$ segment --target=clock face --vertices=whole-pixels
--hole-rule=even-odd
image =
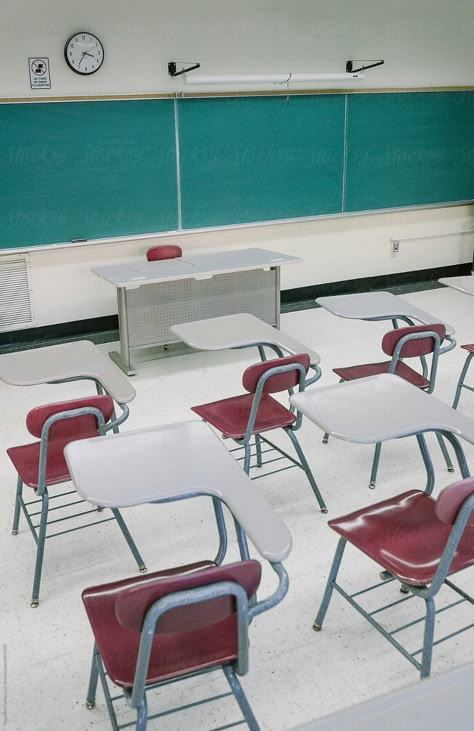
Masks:
[[[65,59],[69,67],[75,72],[82,75],[89,75],[95,73],[102,65],[104,58],[104,50],[102,44],[96,36],[87,32],[82,31],[71,36],[66,42],[64,52]]]

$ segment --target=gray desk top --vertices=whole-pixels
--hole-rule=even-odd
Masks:
[[[474,665],[470,664],[444,674],[417,682],[410,686],[343,710],[294,729],[294,731],[367,731],[371,729],[375,731],[399,731],[404,728],[413,731],[469,731],[472,727],[472,690],[474,683]]]
[[[424,392],[396,375],[383,374],[303,392],[290,397],[290,402],[304,415],[324,431],[343,440],[361,443],[375,443],[432,430],[445,430],[463,438],[474,444],[474,421],[455,410],[451,406]]]
[[[406,301],[401,297],[385,291],[375,291],[373,292],[361,293],[317,298],[316,302],[334,315],[345,318],[367,320],[394,319],[400,317],[407,317],[423,324],[443,323],[449,336],[454,334],[454,328],[443,320],[424,311]]]
[[[227,505],[259,552],[267,560],[275,562],[285,560],[291,549],[291,537],[287,528],[209,426],[199,421],[184,422],[73,442],[66,447],[65,454],[74,485],[81,497],[98,506],[121,507],[189,496],[198,493],[218,497]]]
[[[465,294],[474,295],[474,276],[470,275],[465,276],[455,277],[442,278],[438,280],[441,284],[457,290]]]
[[[203,279],[219,274],[280,266],[286,263],[301,261],[298,258],[259,248],[248,248],[250,249],[235,250],[198,255],[191,255],[175,259],[150,262],[141,262],[92,268],[93,273],[117,287],[124,287],[128,289],[138,288],[143,285],[190,278]]]
[[[172,326],[170,330],[188,345],[199,350],[219,350],[263,344],[275,345],[291,354],[306,353],[310,356],[312,366],[320,363],[319,354],[251,314],[241,313],[232,315],[185,323]]]
[[[93,343],[86,340],[78,341],[6,354],[0,356],[0,380],[11,385],[26,386],[57,382],[69,378],[95,378],[118,403],[128,403],[134,399],[136,392],[122,372],[107,358],[103,355]]]

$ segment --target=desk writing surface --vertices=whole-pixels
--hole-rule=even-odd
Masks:
[[[81,440],[66,445],[65,455],[75,487],[82,498],[99,506],[116,508],[202,494],[218,497],[227,505],[259,552],[269,561],[283,561],[291,550],[291,537],[287,528],[220,440],[207,425],[200,421],[190,421],[100,437]]]
[[[127,403],[133,400],[136,394],[134,389],[122,373],[109,359],[105,357],[91,341],[83,340],[0,355],[0,380],[11,385],[22,386],[29,386],[55,382],[69,378],[95,378],[118,403]]]
[[[472,727],[472,690],[474,686],[474,665],[469,664],[438,676],[425,679],[409,686],[356,705],[296,728],[292,731],[401,731],[405,729],[413,731],[470,731]]]
[[[407,317],[418,321],[423,324],[433,324],[440,323],[445,325],[447,334],[451,335],[455,332],[453,327],[434,315],[430,314],[405,300],[401,297],[385,291],[375,291],[373,292],[359,293],[324,297],[320,297],[315,300],[319,305],[335,315],[344,318],[365,320],[386,319],[395,319],[399,317]]]
[[[426,393],[396,375],[388,374],[381,374],[303,392],[290,397],[290,402],[299,411],[324,431],[342,440],[360,443],[375,443],[406,436],[425,431],[440,430],[447,431],[461,437],[474,444],[474,421],[465,416],[434,396]]]
[[[307,353],[310,357],[311,365],[317,365],[320,361],[319,354],[280,330],[269,325],[253,315],[248,313],[236,314],[174,325],[169,329],[188,345],[199,350],[219,351],[225,349],[237,348],[263,344],[272,344],[280,347],[291,354]]]
[[[92,272],[117,287],[136,288],[142,285],[168,281],[203,277],[207,275],[214,275],[256,269],[275,267],[288,263],[300,261],[298,257],[290,256],[259,248],[248,248],[250,249],[235,250],[198,255],[191,255],[176,259],[115,265],[93,268]]]
[[[437,280],[442,284],[469,295],[474,295],[474,275],[468,275],[466,276],[453,277],[443,278]]]

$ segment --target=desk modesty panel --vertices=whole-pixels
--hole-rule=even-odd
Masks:
[[[352,93],[222,98],[13,103],[0,104],[0,158],[5,186],[0,213],[0,249],[24,248],[77,241],[298,218],[401,207],[472,202],[474,195],[472,132],[474,125],[474,91]]]

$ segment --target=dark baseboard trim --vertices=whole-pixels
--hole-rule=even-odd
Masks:
[[[436,268],[391,274],[348,280],[337,281],[286,290],[281,292],[281,304],[293,304],[323,296],[329,296],[392,288],[405,285],[435,282],[441,277],[460,276],[471,274],[472,262]]]
[[[391,288],[410,284],[417,285],[428,282],[435,282],[441,277],[467,275],[471,273],[472,263],[468,263],[438,268],[333,282],[285,290],[281,292],[281,305],[295,305],[294,309],[298,309],[297,304],[304,301],[313,300],[317,297]],[[4,333],[0,333],[0,351],[17,350],[53,344],[55,342],[80,339],[91,339],[96,343],[118,340],[118,315],[106,316]]]

